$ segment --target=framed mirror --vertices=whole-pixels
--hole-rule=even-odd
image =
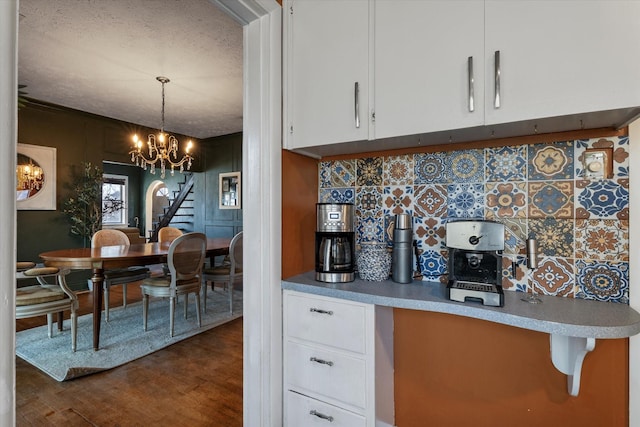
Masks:
[[[241,209],[241,172],[232,172],[228,173],[219,173],[219,209]]]
[[[56,148],[39,146],[24,144],[17,144],[16,181],[16,206],[18,210],[56,210]]]

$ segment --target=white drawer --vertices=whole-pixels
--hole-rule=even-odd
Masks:
[[[324,399],[331,399],[335,402],[342,402],[364,410],[366,403],[366,360],[314,346],[304,345],[296,342],[288,341],[286,345],[286,380],[289,388],[307,392]]]
[[[308,426],[319,427],[325,426],[330,427],[362,427],[366,426],[365,417],[345,410],[299,394],[294,392],[288,391],[287,396],[285,419],[285,426],[290,427],[304,427]]]
[[[285,312],[288,336],[364,354],[366,350],[366,314],[365,305],[358,305],[323,297],[309,297],[285,292]]]

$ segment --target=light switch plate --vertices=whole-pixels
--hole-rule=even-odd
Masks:
[[[585,178],[596,179],[613,178],[612,173],[613,169],[612,164],[612,148],[592,148],[586,150],[583,157],[583,162],[585,174]]]

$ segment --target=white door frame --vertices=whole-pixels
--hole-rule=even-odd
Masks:
[[[16,204],[15,181],[17,129],[17,85],[18,43],[17,39],[18,23],[18,0],[0,1],[0,173],[0,198],[5,201],[0,205],[0,265],[0,346],[1,350],[0,355],[0,426],[15,426],[15,279],[16,243]]]
[[[279,426],[282,422],[281,339],[281,293],[280,289],[281,229],[280,223],[281,159],[281,6],[273,0],[209,0],[221,6],[244,26],[244,108],[243,169],[247,172],[243,178],[245,247],[246,255],[253,260],[245,269],[244,366],[244,426]],[[0,205],[0,281],[0,346],[4,351],[0,352],[0,426],[15,426],[15,268],[16,240],[15,177],[17,132],[18,0],[0,1],[0,123],[0,196],[5,202]]]
[[[244,70],[242,170],[244,171],[242,183],[243,205],[244,257],[253,261],[244,265],[244,321],[243,420],[244,426],[282,426],[282,370],[281,211],[281,48],[282,13],[280,5],[273,0],[212,0],[243,25],[244,50],[243,54]]]
[[[629,426],[640,426],[640,382],[640,339],[640,335],[636,335],[630,338],[629,353]],[[629,189],[629,203],[630,219],[635,213],[640,211],[640,198],[635,195],[640,186],[640,168],[632,165],[640,165],[640,120],[636,120],[629,127],[629,162],[630,166]],[[640,281],[637,277],[636,260],[640,259],[640,227],[636,227],[629,222],[629,305],[637,311],[640,311]]]

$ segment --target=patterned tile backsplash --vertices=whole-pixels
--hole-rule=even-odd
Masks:
[[[629,206],[628,136],[454,151],[319,162],[319,202],[349,202],[355,204],[357,243],[391,243],[394,215],[407,212],[413,216],[414,236],[419,254],[418,262],[423,280],[447,281],[447,250],[445,244],[445,223],[452,219],[469,218],[499,221],[505,225],[505,250],[503,254],[503,287],[508,290],[624,303],[628,303],[629,291]],[[590,179],[582,164],[586,149],[607,148],[613,155],[613,177],[609,179]],[[529,235],[538,239],[540,256],[538,269],[527,269],[524,243]]]

